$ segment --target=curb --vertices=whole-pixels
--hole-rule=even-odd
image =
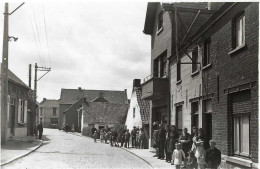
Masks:
[[[28,155],[38,149],[43,143],[43,141],[41,141],[40,144],[35,147],[35,148],[28,152],[18,157],[16,157],[6,162],[2,163],[1,164],[0,166],[3,166],[12,162],[19,159],[24,157]]]
[[[120,147],[119,148],[128,152],[132,154],[141,159],[146,163],[152,168],[154,168],[148,161],[143,158],[139,156],[127,149]]]

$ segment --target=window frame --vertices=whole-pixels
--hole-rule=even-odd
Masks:
[[[233,23],[233,28],[234,26],[233,31],[234,31],[233,34],[234,38],[232,39],[234,40],[233,45],[233,49],[238,48],[245,45],[245,12],[243,11],[241,12],[234,18]],[[238,36],[238,21],[239,21],[242,20],[242,25],[239,25],[242,29],[240,34]],[[238,43],[240,40],[241,37],[241,44],[238,44]]]
[[[133,109],[133,118],[135,118],[135,106]]]
[[[211,60],[210,55],[211,57],[210,53],[211,45],[211,38],[209,38],[203,42],[203,51],[202,64],[203,68],[208,67],[210,64],[211,66]]]
[[[157,22],[158,23],[157,26],[157,36],[163,29],[163,11],[160,11],[158,15]]]
[[[181,82],[181,66],[180,62],[177,61],[176,65],[177,64],[176,66],[177,70],[177,76],[176,77],[177,83]]]
[[[199,47],[197,46],[193,49],[192,54],[192,74],[198,71],[199,69],[198,65],[196,63],[200,62],[198,60],[198,53]],[[193,57],[196,56],[196,58]]]

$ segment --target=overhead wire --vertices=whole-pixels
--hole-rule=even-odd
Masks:
[[[42,52],[42,47],[40,38],[39,31],[37,24],[36,17],[35,18],[35,14],[33,11],[34,17],[34,18],[36,29],[37,34],[40,47],[40,52]],[[46,66],[45,61],[43,56],[42,60],[43,58],[43,66]]]
[[[43,10],[44,23],[45,29],[45,34],[47,45],[47,49],[49,60],[49,64],[51,68],[51,62],[49,48],[48,36],[47,31],[46,21],[45,17],[44,8],[42,8]]]

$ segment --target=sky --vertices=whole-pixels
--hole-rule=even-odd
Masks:
[[[122,91],[127,88],[128,94],[128,98],[130,98],[132,90],[133,79],[142,79],[150,74],[150,57],[151,47],[150,36],[143,33],[147,4],[147,2],[129,1],[66,1],[62,3],[54,2],[46,2],[34,3],[25,1],[25,4],[9,17],[9,36],[19,37],[16,42],[9,42],[9,69],[28,85],[29,77],[28,65],[33,64],[32,79],[32,87],[33,89],[34,69],[34,64],[44,67],[51,67],[51,71],[48,74],[38,81],[38,96],[37,101],[42,101],[43,98],[52,99],[59,99],[61,88],[76,89],[80,87],[84,89],[109,90],[118,90]],[[4,15],[0,16],[0,52],[2,57]],[[9,3],[9,12],[12,11],[22,3]],[[4,3],[0,3],[0,14],[4,13]],[[45,73],[38,71],[38,78]]]

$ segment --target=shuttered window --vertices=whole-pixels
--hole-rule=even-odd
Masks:
[[[18,114],[18,120],[17,118],[18,123],[26,123],[27,121],[27,101],[22,101],[24,100],[19,99]]]
[[[250,122],[251,102],[251,94],[249,90],[245,91],[239,92],[232,94],[232,105],[233,125],[233,151],[234,155],[249,157],[250,155],[249,145],[249,141],[250,135],[249,137],[250,130],[249,132],[250,126]]]

